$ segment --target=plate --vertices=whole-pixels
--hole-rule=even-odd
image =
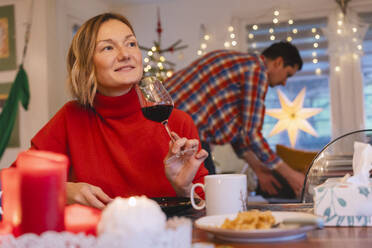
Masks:
[[[233,219],[236,217],[236,214],[230,214],[228,215],[219,215],[202,217],[195,222],[196,227],[200,229],[208,232],[213,234],[217,238],[223,240],[237,242],[270,242],[285,241],[299,239],[306,237],[306,232],[317,228],[315,225],[308,225],[304,226],[296,225],[282,225],[276,228],[261,230],[232,230],[220,228],[220,227],[226,218]],[[306,213],[296,212],[272,212],[272,214],[275,218],[276,222],[280,222],[286,218],[305,218],[314,217],[314,215]]]
[[[192,207],[190,198],[184,197],[158,197],[154,198],[150,198],[156,201],[160,206],[163,211],[168,217],[176,215]],[[195,198],[195,202],[197,205],[200,201],[200,199]]]

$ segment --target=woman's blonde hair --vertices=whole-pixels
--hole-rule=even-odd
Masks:
[[[93,58],[96,46],[96,42],[98,31],[101,25],[108,20],[115,19],[120,21],[127,25],[134,34],[134,31],[129,21],[123,15],[112,13],[103,13],[105,14],[98,15],[85,22],[78,30],[73,39],[68,52],[67,61],[68,78],[67,80],[72,96],[77,99],[80,104],[87,107],[93,107],[93,103],[97,88],[97,82],[93,60]]]

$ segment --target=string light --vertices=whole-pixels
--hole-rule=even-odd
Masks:
[[[270,40],[275,40],[275,36],[273,35],[271,35],[270,38]]]
[[[314,52],[312,52],[312,56],[315,57],[317,56],[317,54],[314,50]]]
[[[293,40],[291,36],[288,36],[287,39],[288,42],[291,42]]]
[[[296,28],[295,28],[291,31],[295,34],[299,33],[298,32],[298,29]]]
[[[291,19],[289,19],[288,22],[289,25],[291,25],[295,22]]]
[[[272,28],[270,28],[269,31],[269,33],[272,33],[270,34],[274,33],[274,29]]]
[[[153,54],[153,52],[152,51],[148,51],[147,55],[148,53],[148,56],[152,56]]]
[[[229,35],[229,39],[231,39],[224,42],[224,47],[228,49],[229,48],[233,47],[237,45],[237,41],[235,40],[236,36],[234,32],[235,29],[234,28],[231,24],[228,28],[228,32],[230,33]]]
[[[314,48],[318,48],[319,44],[315,42],[314,45],[313,43]]]
[[[248,35],[249,39],[253,39],[254,38],[254,34],[250,33]]]
[[[279,16],[279,11],[277,10],[275,10],[274,13],[275,16]]]
[[[150,61],[149,58],[145,57],[147,58],[144,58],[144,62],[147,63]]]
[[[258,30],[258,25],[254,25],[252,26],[253,30]]]
[[[164,62],[166,60],[164,56],[160,56],[159,60],[162,62]]]
[[[320,35],[318,34],[316,34],[315,37],[315,39],[319,40],[320,39]]]
[[[318,59],[316,58],[314,58],[313,61],[314,64],[317,64],[318,63]]]
[[[357,28],[355,27],[353,27],[352,30],[355,34],[357,32]]]
[[[278,18],[274,18],[273,21],[274,24],[277,24],[279,22]]]
[[[316,28],[312,28],[312,33],[316,33],[317,29]]]
[[[154,52],[156,51],[156,47],[154,46],[150,49]]]
[[[336,72],[340,72],[341,69],[340,66],[336,66],[335,69]]]
[[[207,33],[207,30],[204,24],[201,24],[200,29],[200,49],[197,50],[197,55],[200,56],[201,56],[207,52],[208,43],[211,38],[211,35]]]

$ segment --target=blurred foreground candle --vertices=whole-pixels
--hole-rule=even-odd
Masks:
[[[19,176],[17,168],[6,168],[1,171],[2,195],[3,222],[10,224],[13,229],[13,234],[17,236],[19,228],[20,220],[20,206],[19,183]]]
[[[59,231],[64,231],[64,209],[66,200],[65,185],[66,180],[68,159],[65,155],[50,152],[34,150],[29,150],[19,154],[16,162],[20,177],[20,190],[21,212],[21,233],[25,233],[32,232],[38,234],[48,230]]]
[[[66,207],[65,212],[65,221],[66,231],[74,233],[78,233],[82,232],[88,234],[96,235],[96,228],[100,219],[101,215],[101,211],[97,209],[77,204],[73,204]]]

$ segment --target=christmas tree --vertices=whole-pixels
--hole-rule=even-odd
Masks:
[[[181,45],[182,40],[178,40],[166,48],[161,48],[161,38],[162,30],[160,18],[159,9],[157,11],[157,26],[156,31],[158,35],[158,40],[154,42],[153,46],[151,48],[140,46],[140,50],[141,49],[147,52],[147,56],[144,60],[145,64],[144,65],[144,76],[155,76],[163,81],[172,75],[174,70],[175,64],[165,58],[164,54],[169,52],[171,53],[187,48],[187,45]]]

